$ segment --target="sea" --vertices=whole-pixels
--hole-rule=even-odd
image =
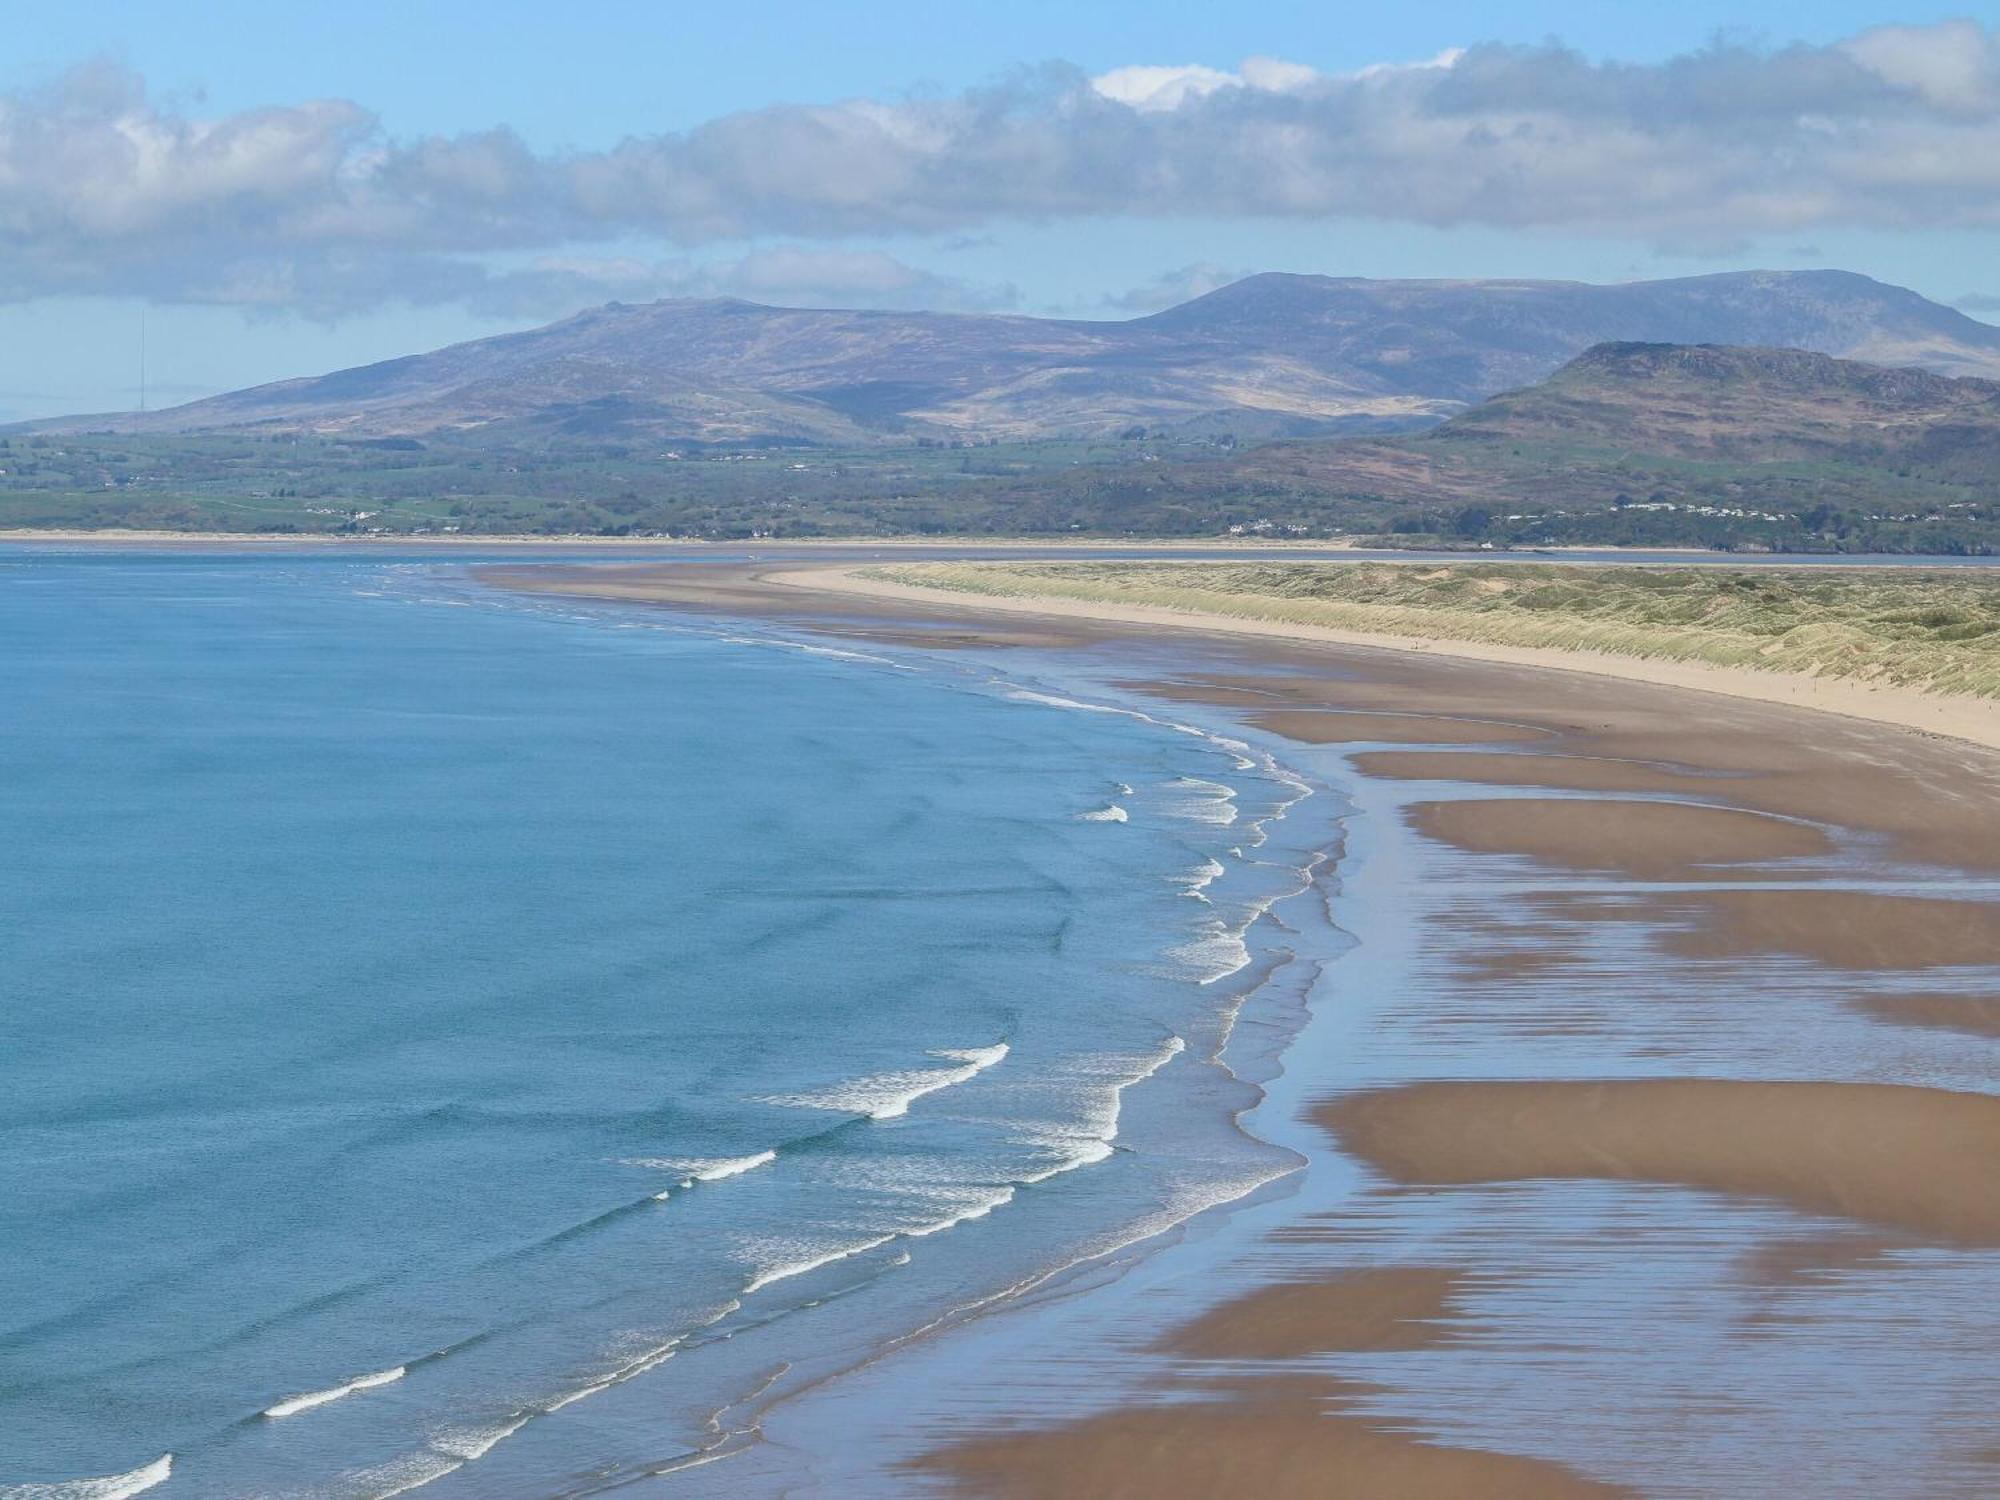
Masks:
[[[0,1500],[569,1495],[661,1484],[755,1440],[756,1410],[1282,1184],[1300,1158],[1241,1127],[1297,1013],[1265,980],[1302,943],[1337,948],[1322,897],[1338,855],[1343,792],[1233,732],[1191,721],[1056,653],[893,648],[773,625],[501,592],[478,583],[468,557],[313,549],[221,552],[0,547]]]

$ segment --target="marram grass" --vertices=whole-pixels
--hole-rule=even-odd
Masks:
[[[1091,561],[909,564],[868,569],[865,576],[963,593],[1158,607],[1193,613],[1411,638],[1589,651],[1892,684],[1942,693],[2000,699],[2000,570],[1583,566],[1515,563],[1415,564],[1308,562]]]

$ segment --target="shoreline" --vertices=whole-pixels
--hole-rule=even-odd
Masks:
[[[1980,745],[1803,704],[1540,662],[1085,612],[1008,609],[991,599],[807,587],[767,566],[584,578],[562,569],[505,571],[491,582],[714,613],[754,613],[839,637],[981,649],[1069,647],[1129,668],[1111,682],[1262,744],[1362,797],[1359,858],[1325,894],[1358,943],[1312,985],[1309,1018],[1253,1115],[1259,1137],[1311,1154],[1296,1191],[1231,1204],[1111,1275],[981,1316],[759,1412],[751,1423],[810,1459],[815,1479],[873,1489],[886,1465],[967,1494],[1038,1500],[1130,1495],[1258,1497],[1356,1483],[1389,1500],[1443,1495],[1769,1492],[1784,1432],[1822,1432],[1808,1468],[1819,1493],[1882,1493],[1886,1473],[1932,1494],[1977,1494],[1989,1471],[1971,1444],[2000,1385],[1990,1357],[2000,1301],[2000,1192],[1989,1183],[2000,1063],[1987,992],[2000,992],[2000,760]],[[1874,1373],[1860,1411],[1829,1385],[1757,1397],[1770,1345],[1742,1341],[1774,1304],[1793,1344]],[[1574,1241],[1566,1223],[1610,1200],[1648,1232]],[[1956,1257],[1931,1289],[1896,1290],[1903,1248]],[[1523,1291],[1576,1257],[1581,1290],[1548,1305]],[[1700,1426],[1626,1418],[1710,1390]],[[1955,1191],[1911,1200],[1904,1189],[1937,1160],[1953,1164]],[[1716,1246],[1684,1294],[1674,1245]],[[1176,669],[1161,674],[1158,625],[1171,624]],[[1525,1386],[1511,1373],[1517,1347],[1543,1373]]]
[[[766,572],[762,577],[774,585],[874,599],[949,605],[1033,618],[1094,621],[1224,635],[1421,653],[1495,664],[1575,672],[1791,706],[1910,729],[2000,749],[2000,703],[1836,679],[1591,652],[1355,632],[1311,625],[1241,619],[1154,606],[1101,604],[1044,597],[999,597],[967,594],[862,577],[849,567]]]

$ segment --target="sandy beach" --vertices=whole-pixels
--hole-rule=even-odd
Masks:
[[[1158,1256],[1141,1290],[1074,1294],[1067,1312],[1020,1325],[976,1371],[943,1335],[895,1435],[908,1471],[968,1497],[1416,1495],[1989,1495],[2000,1478],[1992,1417],[2000,1392],[2000,887],[2000,726],[1990,705],[1910,703],[1864,689],[1465,654],[1141,618],[922,599],[840,574],[639,568],[490,570],[491,582],[703,611],[763,613],[804,628],[910,644],[1091,652],[1121,689],[1235,724],[1354,793],[1356,852],[1321,895],[1359,946],[1320,969],[1307,1026],[1255,1119],[1309,1156],[1292,1193]],[[810,1430],[811,1396],[764,1419],[774,1434]],[[1163,641],[1186,650],[1182,666],[1162,673]]]

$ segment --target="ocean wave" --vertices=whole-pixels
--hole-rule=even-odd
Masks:
[[[1168,1036],[1152,1052],[1141,1054],[1117,1054],[1073,1061],[1069,1066],[1082,1084],[1099,1092],[1076,1125],[1058,1125],[1035,1128],[1025,1136],[1030,1143],[1060,1154],[1055,1164],[1018,1180],[1023,1185],[1032,1185],[1107,1159],[1114,1153],[1122,1116],[1123,1096],[1128,1089],[1152,1077],[1186,1049],[1185,1040],[1176,1034]]]
[[[822,1090],[764,1097],[762,1102],[783,1106],[823,1109],[858,1114],[879,1121],[902,1117],[916,1099],[966,1081],[1000,1062],[1010,1052],[1007,1042],[981,1048],[931,1050],[927,1056],[956,1063],[955,1067],[897,1071],[873,1075]]]
[[[391,1383],[404,1378],[406,1366],[397,1367],[355,1378],[340,1385],[287,1398],[264,1409],[262,1415],[268,1418],[281,1418],[338,1400],[355,1393]]]
[[[898,1236],[894,1233],[875,1235],[856,1243],[813,1249],[799,1242],[785,1241],[758,1241],[751,1247],[786,1254],[789,1258],[768,1263],[754,1273],[744,1289],[744,1295],[751,1295],[781,1281],[799,1276],[891,1243]]]
[[[909,1237],[920,1238],[943,1232],[963,1223],[983,1217],[1013,1200],[1018,1190],[1013,1183],[966,1189],[954,1195],[959,1201],[956,1207],[942,1218],[901,1231]]]
[[[168,1452],[150,1463],[122,1474],[52,1482],[0,1485],[0,1500],[125,1500],[167,1480],[171,1474],[173,1455]]]
[[[544,1414],[552,1413],[575,1402],[596,1394],[653,1369],[675,1356],[686,1336],[678,1336],[626,1361],[587,1385],[558,1396],[543,1404],[540,1411]],[[726,1304],[710,1320],[711,1324],[735,1309],[739,1305],[732,1300]]]
[[[468,1426],[447,1430],[431,1435],[430,1446],[441,1454],[457,1458],[465,1463],[479,1460],[496,1445],[519,1430],[540,1413],[527,1410],[489,1426]]]
[[[1217,921],[1201,937],[1167,948],[1166,955],[1182,967],[1184,977],[1204,986],[1215,983],[1240,971],[1253,960],[1242,932]]]
[[[1170,882],[1180,886],[1185,894],[1207,904],[1210,900],[1205,893],[1208,886],[1228,872],[1226,867],[1211,856],[1195,869],[1168,877]]]
[[[623,1159],[619,1164],[671,1173],[683,1179],[683,1187],[698,1182],[715,1181],[738,1175],[775,1161],[778,1153],[774,1148],[738,1157],[634,1158]]]
[[[1077,814],[1078,821],[1095,822],[1109,822],[1124,823],[1129,821],[1127,810],[1114,802],[1103,808]]]
[[[714,638],[729,644],[747,645],[794,651],[806,655],[885,666],[902,671],[919,670],[912,665],[874,654],[775,637],[749,636],[734,634],[722,634]]]
[[[369,1500],[387,1500],[423,1487],[463,1467],[465,1460],[426,1448],[344,1476]]]
[[[1223,828],[1234,824],[1239,814],[1235,801],[1237,794],[1235,789],[1224,784],[1185,775],[1167,784],[1169,790],[1179,794],[1164,810],[1168,815]]]

